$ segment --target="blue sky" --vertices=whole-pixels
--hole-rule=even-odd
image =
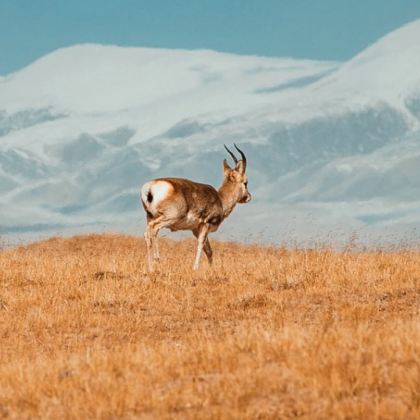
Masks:
[[[174,48],[207,48],[235,53],[340,60],[348,59],[383,35],[407,22],[420,18],[420,0],[147,0],[0,0],[0,74],[6,74],[21,68],[43,55],[60,47],[81,43],[91,42],[109,44]]]

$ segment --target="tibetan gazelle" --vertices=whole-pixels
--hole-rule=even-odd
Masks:
[[[163,228],[168,228],[172,231],[185,230],[191,230],[198,241],[194,269],[198,269],[201,254],[203,249],[211,265],[212,261],[212,251],[208,237],[209,233],[217,230],[220,225],[230,214],[237,203],[248,203],[251,199],[251,195],[248,191],[246,169],[247,161],[243,152],[235,145],[236,150],[240,153],[242,159],[238,160],[232,152],[225,146],[235,163],[235,167],[231,168],[225,159],[223,163],[224,178],[222,184],[218,190],[209,185],[194,182],[190,180],[177,178],[161,178],[152,180],[144,184],[141,189],[141,200],[147,215],[147,226],[144,234],[147,246],[149,271],[153,271],[155,261],[159,261],[159,252],[157,238],[158,232]]]

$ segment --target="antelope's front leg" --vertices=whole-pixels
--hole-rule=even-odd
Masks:
[[[213,252],[209,241],[208,237],[208,235],[204,244],[204,252],[205,252],[208,259],[209,264],[212,265],[213,261],[212,254],[213,256]]]
[[[206,243],[209,230],[208,224],[204,224],[199,228],[197,238],[198,243],[197,246],[197,251],[193,268],[195,270],[197,270],[199,266],[200,257],[205,243]]]

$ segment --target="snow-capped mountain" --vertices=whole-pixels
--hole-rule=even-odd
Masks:
[[[346,63],[244,56],[207,51],[192,51],[83,45],[57,50],[16,73],[0,78],[0,233],[88,225],[131,228],[144,218],[139,203],[138,186],[149,178],[159,176],[182,176],[217,185],[221,180],[221,162],[224,157],[223,144],[239,143],[249,157],[249,178],[254,200],[231,217],[220,233],[260,234],[271,239],[288,236],[296,239],[313,237],[326,238],[328,232],[359,230],[379,234],[407,231],[420,222],[420,48],[420,21],[415,21],[387,35]]]

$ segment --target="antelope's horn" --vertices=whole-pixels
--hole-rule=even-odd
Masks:
[[[226,145],[224,145],[224,146],[227,151],[231,156],[235,163],[236,165],[238,162],[238,160],[232,152],[228,149]]]
[[[236,149],[240,154],[243,162],[243,167],[245,172],[247,161],[245,155],[236,145],[235,143],[234,146]]]

